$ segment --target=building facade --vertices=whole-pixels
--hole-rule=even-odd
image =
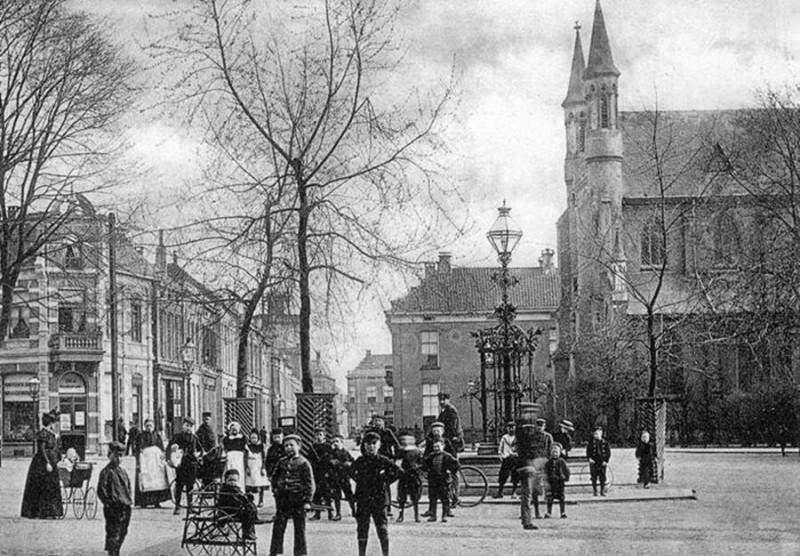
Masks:
[[[356,367],[347,374],[347,390],[348,432],[352,434],[367,425],[374,414],[382,415],[390,422],[394,422],[394,389],[392,385],[392,364],[393,358],[392,354],[374,354],[368,349],[365,355]]]
[[[437,263],[427,263],[422,281],[405,296],[392,302],[391,309],[386,312],[386,321],[392,335],[392,372],[394,421],[397,426],[406,428],[419,427],[426,429],[439,413],[437,396],[441,392],[449,392],[453,404],[459,411],[464,428],[476,439],[483,423],[480,406],[472,393],[480,375],[481,362],[472,332],[494,326],[498,323],[493,316],[494,308],[502,302],[501,289],[490,279],[496,268],[452,267],[449,254],[442,253]],[[550,355],[556,344],[557,334],[554,317],[559,298],[558,273],[552,263],[553,250],[545,250],[539,267],[509,269],[519,282],[510,292],[510,300],[517,308],[516,323],[525,329],[541,329],[542,336],[532,364],[536,382],[548,382],[552,377]],[[494,419],[490,410],[487,418]]]

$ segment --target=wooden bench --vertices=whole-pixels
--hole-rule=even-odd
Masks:
[[[213,483],[202,490],[191,492],[184,520],[184,529],[181,545],[191,556],[210,555],[257,556],[256,542],[254,539],[244,539],[242,525],[234,515],[235,509],[227,509],[218,505],[220,483]]]

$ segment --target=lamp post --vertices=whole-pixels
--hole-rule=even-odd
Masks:
[[[34,376],[27,383],[29,395],[30,395],[33,402],[33,451],[36,452],[36,431],[38,423],[38,406],[40,387],[41,383],[38,377]]]
[[[514,419],[512,378],[511,374],[511,352],[513,348],[510,341],[510,330],[514,317],[514,307],[509,303],[508,288],[517,284],[517,279],[511,276],[508,268],[512,253],[523,235],[521,230],[510,217],[510,207],[506,207],[505,199],[502,206],[498,210],[498,217],[488,232],[486,236],[497,253],[501,271],[493,276],[493,280],[501,287],[502,295],[502,303],[498,310],[502,328],[502,343],[499,355],[502,359],[503,421],[507,422]]]
[[[184,372],[185,393],[186,407],[184,413],[186,417],[191,417],[191,383],[190,379],[192,370],[192,366],[195,360],[195,353],[196,347],[191,338],[187,338],[185,343],[181,349],[181,359],[183,364]]]
[[[473,433],[475,428],[474,419],[473,401],[475,396],[479,391],[477,383],[473,380],[469,380],[467,384],[467,394],[469,398],[470,408],[470,428]]]

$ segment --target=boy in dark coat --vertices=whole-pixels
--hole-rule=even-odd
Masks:
[[[183,419],[183,431],[173,436],[168,447],[168,453],[172,452],[173,446],[181,450],[183,454],[180,464],[176,472],[176,505],[174,511],[175,515],[179,514],[181,496],[182,492],[186,491],[187,506],[189,499],[189,494],[194,488],[199,469],[199,458],[202,453],[200,441],[193,431],[194,422],[192,418],[187,417]]]
[[[590,474],[594,497],[598,495],[597,486],[598,479],[600,484],[600,496],[606,496],[606,489],[605,491],[607,466],[611,455],[610,445],[603,437],[603,430],[601,426],[597,426],[594,432],[593,437],[588,443],[586,451],[586,456],[590,466]]]
[[[325,429],[319,428],[315,430],[315,438],[308,456],[309,461],[312,467],[316,488],[314,495],[313,504],[320,506],[326,506],[330,508],[331,504],[331,481],[330,472],[332,456]],[[310,520],[319,520],[321,511],[317,509]],[[333,512],[329,508],[328,513],[328,521],[333,520]]]
[[[389,552],[388,522],[387,507],[390,502],[387,493],[389,485],[399,478],[400,470],[390,459],[378,453],[380,448],[380,435],[374,432],[369,432],[364,436],[362,444],[366,453],[356,460],[349,468],[349,474],[356,484],[355,498],[356,508],[357,534],[359,556],[365,556],[369,534],[370,518],[374,522],[380,543],[383,556],[388,556]]]
[[[335,511],[334,521],[341,521],[341,499],[343,493],[345,499],[350,506],[351,510],[351,515],[355,516],[355,506],[353,500],[353,495],[348,472],[349,468],[353,462],[353,458],[349,451],[344,447],[344,439],[342,435],[334,435],[330,453],[330,490],[334,505]]]
[[[256,506],[250,498],[242,492],[238,485],[239,479],[239,472],[235,469],[228,469],[224,475],[224,482],[220,487],[216,505],[221,511],[242,523],[242,533],[245,540],[256,540],[255,524],[259,523]]]
[[[265,464],[269,478],[270,476],[271,478],[279,462],[285,455],[283,444],[283,433],[282,429],[276,428],[271,430],[270,439],[270,444],[268,448],[265,460]]]
[[[288,435],[284,440],[284,449],[286,454],[279,462],[271,478],[272,485],[276,503],[276,513],[273,526],[270,551],[270,556],[274,556],[283,553],[283,543],[286,526],[289,519],[293,519],[294,531],[294,556],[303,556],[307,555],[307,548],[305,531],[306,523],[305,512],[310,509],[315,487],[313,474],[310,463],[300,453],[301,438],[296,435]]]
[[[398,488],[398,504],[400,508],[396,522],[401,523],[404,519],[404,509],[408,498],[413,508],[415,522],[419,522],[419,501],[422,489],[422,471],[423,457],[421,451],[415,444],[415,437],[411,435],[400,436],[400,452],[402,474],[399,479]]]
[[[436,522],[437,501],[442,500],[442,522],[447,522],[450,508],[450,485],[459,468],[458,460],[444,450],[444,441],[438,438],[432,444],[433,452],[424,460],[423,469],[427,472],[430,503],[430,513],[429,522]]]
[[[552,445],[550,457],[545,465],[545,473],[549,487],[546,498],[547,510],[544,518],[550,518],[552,510],[553,500],[558,498],[561,517],[566,520],[567,516],[565,509],[565,483],[569,481],[570,475],[569,467],[566,462],[561,456],[561,447],[559,443],[555,443]]]
[[[97,495],[103,505],[103,510],[105,521],[105,549],[110,556],[118,556],[127,533],[131,516],[131,510],[132,500],[130,482],[127,472],[119,465],[120,457],[126,451],[126,445],[120,442],[110,442],[108,455],[109,463],[100,473],[97,486]]]
[[[644,489],[649,489],[649,484],[651,480],[656,453],[655,447],[651,442],[649,432],[643,431],[636,448],[635,455],[638,461],[638,482],[642,484]]]

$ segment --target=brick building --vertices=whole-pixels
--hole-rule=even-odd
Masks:
[[[389,422],[393,421],[394,411],[394,390],[391,384],[392,354],[373,354],[370,350],[366,350],[365,356],[353,370],[347,373],[347,399],[346,406],[349,413],[349,432],[352,433],[367,424],[373,414],[384,415]]]

